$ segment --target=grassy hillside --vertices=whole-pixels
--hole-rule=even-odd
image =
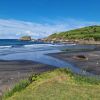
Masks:
[[[55,33],[51,35],[46,39],[48,40],[52,40],[57,39],[55,40],[65,39],[63,40],[70,39],[68,40],[74,39],[78,39],[91,40],[100,41],[100,26],[88,26],[90,27],[86,27],[77,29],[64,32],[59,33]]]
[[[21,88],[21,90],[18,88],[22,87],[22,85],[16,86],[18,87],[14,90],[18,90],[16,92],[12,90],[5,95],[5,99],[4,97],[3,100],[100,100],[100,80],[98,80],[95,78],[88,78],[83,76],[79,76],[74,74],[68,70],[66,69],[57,69],[54,71],[49,72],[39,75],[32,76],[29,80],[33,81],[24,89]],[[18,91],[19,90],[21,91]]]

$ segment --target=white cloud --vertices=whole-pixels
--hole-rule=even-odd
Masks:
[[[62,21],[55,21],[51,24],[47,23],[41,23],[43,24],[37,23],[29,22],[14,20],[7,19],[9,20],[1,19],[0,20],[0,38],[18,38],[24,35],[29,35],[33,37],[34,38],[39,38],[46,37],[51,34],[57,32],[66,31],[72,29],[78,28],[90,25],[100,25],[100,23],[98,22],[92,22],[82,21],[78,21],[73,19],[69,19]]]

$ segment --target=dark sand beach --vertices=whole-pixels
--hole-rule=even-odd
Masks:
[[[35,62],[31,61],[22,60],[16,61],[6,61],[0,60],[0,94],[1,96],[3,92],[10,89],[13,85],[16,85],[14,84],[18,82],[22,79],[23,79],[27,78],[31,73],[40,73],[55,69],[56,67],[51,66]]]
[[[30,75],[34,73],[34,74],[36,73],[40,73],[55,69],[56,67],[45,64],[32,61],[28,60],[22,60],[18,59],[20,60],[0,60],[0,95],[2,95],[2,93],[10,89],[17,83],[22,79],[26,79]],[[95,74],[100,75],[100,46],[97,46],[96,49],[88,50],[86,47],[85,51],[63,51],[59,53],[51,53],[47,54],[49,53],[45,54],[56,58],[59,59],[59,60],[54,59],[43,56],[38,60],[44,59],[45,61],[45,59],[50,62],[51,60],[51,63],[55,62],[54,63],[54,65],[57,64],[58,62],[58,65],[64,65],[66,64],[62,64],[64,63],[59,61],[61,60],[64,61],[63,60],[67,63],[69,63],[73,65],[77,68],[78,67],[87,71]],[[75,46],[76,48],[73,47],[73,49],[71,48],[67,48],[72,50],[76,49],[75,50],[79,47],[81,48],[78,49],[82,49],[86,46],[81,47],[79,46]],[[77,58],[78,55],[82,55],[86,58],[85,59],[81,59]],[[33,52],[34,56],[40,57],[39,56],[37,52],[36,56]],[[60,66],[63,67],[68,67],[66,66]],[[66,49],[65,46],[64,49]],[[29,57],[28,53],[27,54]],[[13,56],[10,57],[12,57],[13,59]],[[22,54],[21,56],[23,56]],[[53,65],[53,64],[50,64],[52,65]],[[40,51],[39,52],[40,54]],[[9,55],[8,56],[9,58]],[[43,57],[45,58],[42,58]],[[14,58],[15,56],[16,57],[15,55]]]
[[[97,75],[100,75],[100,51],[98,50],[94,51],[90,51],[82,52],[84,51],[76,52],[65,52],[57,53],[49,54],[49,56],[55,57],[62,60],[66,61],[73,64],[75,66],[87,71]],[[80,55],[82,55],[86,58],[83,59],[76,57]]]

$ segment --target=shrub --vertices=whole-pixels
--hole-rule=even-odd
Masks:
[[[4,95],[5,98],[10,97],[16,92],[18,92],[26,88],[30,83],[30,81],[28,80],[22,80],[14,86],[11,90],[7,91]]]

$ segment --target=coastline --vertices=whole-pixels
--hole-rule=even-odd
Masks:
[[[83,52],[83,51],[76,52],[72,51],[73,52],[68,52],[64,51],[63,53],[63,51],[59,53],[55,53],[49,54],[47,55],[54,57],[58,59],[63,60],[67,62],[71,63],[75,66],[77,66],[77,67],[86,71],[92,73],[96,75],[100,75],[100,51],[98,50],[94,50],[92,51],[87,51]],[[78,55],[82,55],[86,57],[88,59],[77,59],[76,56]]]
[[[25,78],[29,77],[29,75],[33,74],[37,74],[42,73],[47,71],[56,69],[57,67],[52,66],[44,64],[43,64],[36,62],[25,60],[11,60],[13,61],[0,60],[0,95],[2,95],[2,93],[10,89],[18,82],[23,79],[27,79]]]
[[[52,43],[56,43],[69,44],[75,44],[88,45],[100,45],[100,41],[90,40],[82,40],[84,39],[77,40],[79,39],[73,40],[58,40],[54,39],[56,40],[48,40],[43,42],[47,42],[48,44],[48,42]]]

